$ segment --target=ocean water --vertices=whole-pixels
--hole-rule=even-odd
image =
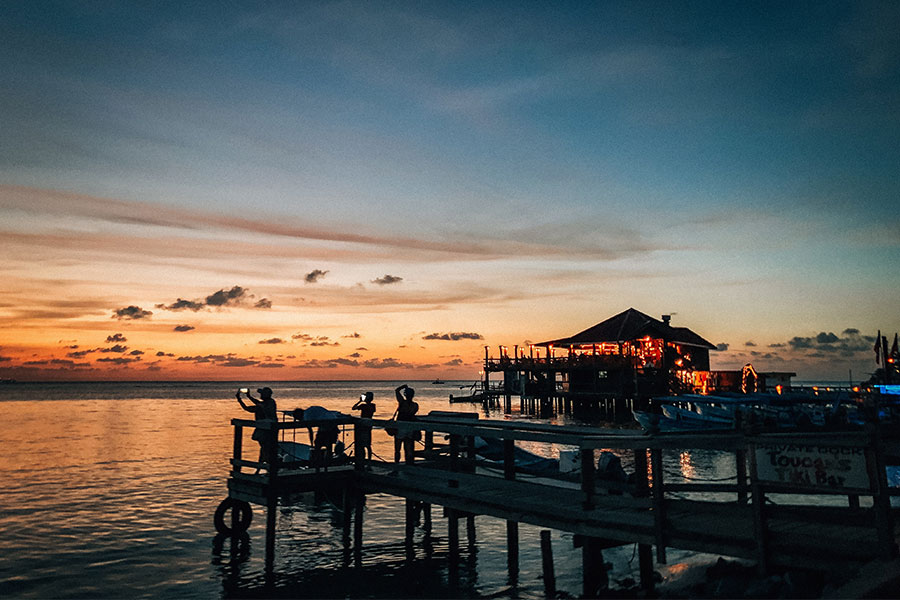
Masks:
[[[5,414],[0,431],[0,594],[7,598],[151,597],[156,598],[268,597],[454,598],[459,597],[544,598],[538,528],[520,524],[520,574],[514,583],[508,578],[505,549],[505,522],[488,517],[476,517],[474,540],[467,539],[465,520],[461,520],[459,562],[449,561],[446,521],[435,506],[431,536],[417,529],[413,558],[407,557],[404,542],[404,500],[380,494],[367,497],[361,562],[349,561],[342,541],[341,510],[330,502],[307,498],[278,510],[275,574],[267,579],[264,566],[265,512],[256,506],[248,538],[235,546],[217,539],[211,516],[225,495],[233,433],[229,419],[248,416],[234,399],[238,383],[19,383],[0,386],[0,404]],[[277,382],[248,384],[253,388],[269,384],[281,409],[319,405],[346,413],[362,392],[374,391],[378,418],[390,418],[396,405],[392,389],[401,382]],[[581,555],[569,533],[552,532],[557,589],[561,595],[581,595]],[[721,478],[734,474],[732,458],[707,452],[666,457],[666,470],[692,478]],[[482,411],[480,405],[450,405],[447,397],[469,382],[412,382],[422,415],[432,410]],[[638,577],[634,544],[604,551],[612,583]],[[378,456],[392,457],[392,440],[377,433],[372,444]],[[677,576],[678,565],[693,559],[689,554],[670,550],[670,566],[663,574]],[[529,449],[552,457],[560,448],[533,444]],[[483,417],[525,419],[529,416],[482,413]],[[549,422],[572,423],[571,417],[561,416]],[[245,446],[252,455],[256,445],[247,438]],[[623,466],[630,469],[629,458],[623,454]]]

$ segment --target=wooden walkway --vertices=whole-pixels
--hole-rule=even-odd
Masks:
[[[573,533],[593,541],[592,549],[637,543],[641,551],[642,573],[652,572],[651,547],[656,549],[656,562],[665,563],[667,547],[755,560],[762,571],[782,567],[844,572],[875,560],[896,556],[897,520],[894,516],[884,473],[885,454],[896,454],[897,439],[880,431],[817,434],[811,433],[747,435],[740,433],[634,435],[630,433],[598,434],[596,429],[535,424],[441,418],[406,424],[348,418],[346,425],[395,428],[424,431],[424,450],[404,453],[404,462],[359,462],[322,469],[286,469],[254,476],[241,470],[256,463],[241,460],[241,428],[252,427],[254,422],[234,420],[236,453],[228,484],[230,498],[267,506],[271,515],[278,502],[289,502],[292,495],[331,488],[343,493],[349,527],[350,507],[361,495],[383,493],[407,500],[407,533],[412,530],[410,506],[428,507],[435,505],[446,508],[453,528],[458,516],[485,515],[508,521],[508,552],[518,555],[515,523],[524,523]],[[821,455],[855,454],[861,457],[850,467],[863,468],[867,489],[830,484],[810,485],[797,476],[789,483],[767,480],[757,457],[766,456],[759,448],[782,448],[790,460],[803,464],[803,452]],[[662,467],[662,453],[687,449],[711,449],[735,454],[735,483],[668,482]],[[524,476],[516,471],[512,456],[516,442],[537,441],[575,447],[580,451],[582,469],[580,481]],[[631,483],[602,481],[595,471],[597,452],[605,448],[633,453],[636,472]],[[479,467],[472,451],[474,436],[503,440],[507,458],[498,470]],[[683,499],[685,493],[708,492],[732,498],[724,501]],[[844,496],[845,506],[821,506],[821,494]],[[449,436],[449,444],[434,444],[435,433]],[[362,509],[354,513],[361,544]],[[269,517],[271,544],[274,548],[274,520]],[[778,504],[772,504],[772,494],[778,494]],[[291,428],[294,424],[279,424],[279,428]]]

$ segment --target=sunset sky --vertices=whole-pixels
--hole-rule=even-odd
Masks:
[[[795,371],[801,379],[863,380],[874,369],[873,336],[900,331],[900,3],[587,3],[181,2],[3,2],[0,15],[0,377],[34,379],[476,379],[484,349],[565,337],[630,307],[690,328],[722,349],[712,353],[712,368],[729,369],[751,362],[759,370]]]

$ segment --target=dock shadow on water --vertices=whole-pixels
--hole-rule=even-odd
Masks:
[[[515,582],[498,581],[494,584],[479,582],[479,546],[474,531],[463,537],[456,553],[452,552],[446,532],[417,530],[411,544],[402,541],[403,528],[390,526],[391,521],[403,520],[402,512],[391,506],[387,497],[372,496],[368,498],[372,521],[377,519],[368,535],[375,539],[387,539],[390,529],[402,539],[396,542],[370,541],[358,550],[342,533],[343,515],[338,503],[325,496],[315,497],[309,493],[293,505],[279,508],[278,526],[280,535],[276,545],[277,558],[272,572],[263,574],[249,564],[254,553],[248,534],[233,538],[220,534],[213,539],[212,562],[221,576],[224,598],[500,598],[544,597],[538,580],[530,594]],[[435,518],[434,525],[444,525],[441,518]]]

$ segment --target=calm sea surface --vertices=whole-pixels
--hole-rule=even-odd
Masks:
[[[459,564],[449,565],[445,521],[436,507],[432,536],[417,531],[415,560],[407,560],[404,545],[403,500],[382,494],[367,498],[361,566],[345,565],[340,509],[327,501],[316,504],[312,499],[279,509],[274,583],[264,578],[264,511],[256,506],[248,545],[234,550],[216,546],[212,515],[225,494],[233,432],[229,419],[249,417],[233,398],[239,383],[25,383],[0,386],[0,401],[5,415],[0,431],[0,597],[130,597],[199,598],[261,596],[338,597],[461,597],[544,598],[538,528],[520,525],[520,575],[514,586],[508,579],[505,550],[505,522],[488,517],[477,517],[475,543],[468,545],[463,521]],[[396,405],[392,389],[401,382],[375,382],[284,382],[248,384],[272,386],[280,410],[315,405],[346,412],[363,391],[374,391],[378,418],[390,418]],[[705,452],[666,457],[666,472],[693,478],[725,478],[735,473],[732,458]],[[581,551],[573,547],[572,535],[554,531],[552,537],[558,590],[578,597],[581,590]],[[460,393],[457,381],[435,386],[429,382],[413,382],[422,415],[432,410],[478,410],[473,405],[449,405],[449,393]],[[611,582],[639,577],[632,545],[604,551],[605,560],[612,563]],[[375,435],[374,451],[384,458],[392,457],[391,439]],[[677,576],[679,561],[690,561],[689,554],[671,551],[667,576]],[[535,445],[527,448],[552,457],[560,448]],[[529,418],[525,416],[494,414],[493,418]],[[629,458],[623,455],[623,465],[630,470]],[[561,416],[556,423],[574,422]],[[256,448],[247,438],[248,451]]]

